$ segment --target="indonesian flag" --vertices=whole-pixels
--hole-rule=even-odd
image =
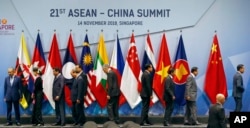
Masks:
[[[54,81],[53,68],[56,67],[61,68],[62,66],[60,55],[59,51],[58,44],[56,36],[56,33],[54,33],[50,50],[46,66],[45,73],[43,76],[43,84],[44,92],[48,99],[50,103],[53,108],[54,110],[55,108],[55,104],[52,95],[53,79]]]

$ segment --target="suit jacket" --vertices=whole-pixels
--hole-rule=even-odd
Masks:
[[[77,100],[83,101],[84,97],[84,82],[81,75],[80,75],[74,80],[71,90],[71,98],[72,102],[75,102]]]
[[[173,101],[173,98],[175,90],[175,86],[173,81],[170,75],[167,75],[169,76],[165,79],[164,86],[164,91],[163,98],[166,102],[170,102]]]
[[[209,108],[209,116],[207,128],[226,128],[226,124],[225,113],[223,106],[220,104],[217,103],[213,105]]]
[[[242,76],[240,72],[238,72],[234,75],[233,80],[233,92],[232,93],[233,97],[236,97],[241,98],[243,94],[244,90],[243,84],[243,80]]]
[[[58,96],[61,98],[59,99],[64,98],[64,77],[60,74],[56,77],[55,78],[53,83],[52,94],[54,100],[56,96]]]
[[[141,78],[142,89],[140,95],[142,97],[148,97],[152,96],[152,79],[151,74],[147,71],[145,70],[142,75]]]
[[[13,84],[11,86],[10,80],[10,76],[9,76],[5,78],[4,87],[4,97],[6,100],[7,101],[17,101],[22,97],[21,94],[21,89],[22,85],[21,80],[18,76],[14,76]]]
[[[83,72],[79,75],[82,77],[83,81],[83,96],[85,96],[87,93],[88,82],[87,75]],[[84,98],[85,97],[83,97],[83,98]]]
[[[195,78],[191,75],[193,74],[190,74],[187,78],[186,84],[185,97],[189,96],[190,97],[189,101],[196,101],[197,93],[197,86]]]
[[[110,70],[109,70],[107,74],[107,81],[108,87],[108,91],[107,91],[109,96],[111,97],[114,96],[119,96],[120,94],[120,92],[118,80],[117,76],[114,71]]]
[[[43,90],[43,82],[41,77],[37,77],[34,84],[34,93],[42,92]]]

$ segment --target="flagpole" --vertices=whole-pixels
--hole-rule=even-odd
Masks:
[[[88,29],[85,30],[87,34],[88,30]]]

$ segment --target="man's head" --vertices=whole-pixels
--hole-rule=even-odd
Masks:
[[[151,64],[146,64],[144,68],[146,68],[144,69],[150,72],[154,71],[153,70],[153,68]]]
[[[191,69],[191,73],[195,75],[196,77],[198,74],[198,67],[192,67]]]
[[[245,69],[243,64],[239,64],[238,66],[237,64],[237,71],[241,72],[239,73],[244,73],[244,71]]]
[[[75,66],[75,71],[76,73],[80,73],[82,71],[82,67],[78,64],[76,65]]]
[[[220,93],[216,95],[216,99],[217,103],[219,103],[223,105],[225,101],[225,96],[222,94]]]
[[[108,64],[104,64],[103,67],[102,67],[104,72],[107,73],[108,73],[109,67],[109,65]]]
[[[53,72],[54,76],[57,76],[60,72],[60,68],[56,67],[54,69],[53,67]]]
[[[14,68],[8,68],[8,72],[9,76],[13,77],[12,76],[16,73],[15,72]]]
[[[173,76],[175,72],[175,69],[172,67],[170,67],[168,71],[168,74]]]

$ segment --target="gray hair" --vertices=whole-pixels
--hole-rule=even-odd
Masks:
[[[109,68],[109,65],[107,64],[105,64],[101,67],[104,69],[105,68]]]

